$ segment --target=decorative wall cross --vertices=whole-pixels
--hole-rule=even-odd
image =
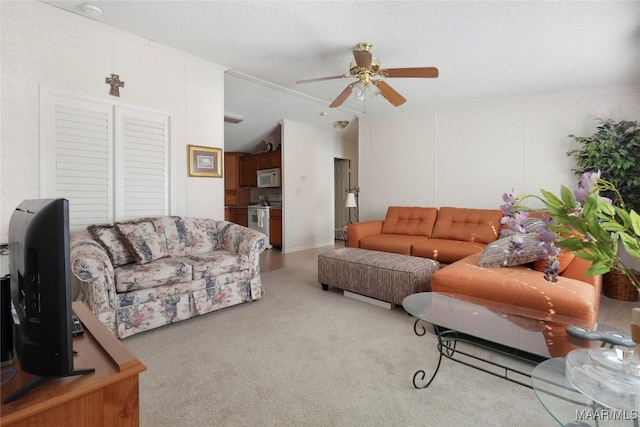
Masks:
[[[105,78],[105,83],[109,84],[110,86],[110,95],[113,96],[119,97],[120,96],[119,89],[120,87],[124,87],[125,86],[125,82],[119,79],[119,75],[115,74],[111,74],[111,77],[109,77]]]

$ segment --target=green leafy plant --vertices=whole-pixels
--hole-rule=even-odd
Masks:
[[[612,270],[624,273],[640,293],[640,282],[633,269],[626,266],[618,254],[619,242],[633,258],[640,259],[640,216],[635,210],[626,208],[621,194],[614,184],[601,178],[599,173],[585,172],[579,186],[574,192],[562,185],[559,196],[542,189],[541,196],[531,195],[516,196],[510,192],[503,195],[504,204],[500,206],[505,215],[502,221],[511,230],[520,231],[524,228],[522,224],[532,213],[544,219],[544,224],[536,230],[541,236],[541,245],[548,261],[544,277],[551,281],[557,281],[559,248],[572,252],[578,256],[591,262],[592,266],[586,273],[590,275],[604,274]],[[532,198],[541,201],[545,208],[535,209],[526,206],[526,200]],[[611,194],[618,204],[614,204],[611,199],[600,194]],[[516,243],[513,250],[519,250]]]
[[[576,160],[577,168],[571,170],[580,178],[585,172],[600,171],[601,178],[609,182],[617,189],[617,193],[609,190],[603,190],[603,195],[612,199],[614,204],[640,212],[640,126],[637,121],[618,121],[598,119],[597,132],[591,136],[585,137],[570,135],[581,147],[567,152],[567,156],[571,156]]]

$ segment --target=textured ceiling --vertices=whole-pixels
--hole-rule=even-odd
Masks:
[[[227,66],[235,72],[269,83],[260,87],[282,88],[281,93],[291,96],[292,90],[305,95],[309,109],[299,107],[295,110],[317,116],[352,80],[341,79],[298,85],[297,80],[348,73],[352,50],[359,41],[374,43],[373,54],[381,60],[383,68],[435,66],[441,71],[438,79],[386,79],[388,83],[407,98],[406,104],[395,108],[380,96],[373,95],[366,103],[367,114],[404,114],[451,106],[597,88],[640,84],[640,1],[531,1],[470,2],[452,1],[279,1],[89,1],[103,10],[102,16],[93,19]],[[232,99],[233,93],[243,90],[228,90],[225,106],[238,115],[257,107],[251,99]],[[365,106],[352,97],[331,117],[361,115]],[[80,1],[45,1],[81,15]],[[272,104],[263,106],[266,116],[282,107]],[[231,78],[228,84],[252,84],[245,78]],[[309,96],[320,102],[308,102]]]

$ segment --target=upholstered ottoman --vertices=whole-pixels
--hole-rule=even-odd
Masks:
[[[403,299],[410,294],[429,291],[431,274],[436,272],[439,267],[439,263],[430,259],[391,253],[367,250],[356,248],[341,248],[328,251],[318,256],[318,279],[324,290],[328,290],[330,286],[394,304],[402,304]]]

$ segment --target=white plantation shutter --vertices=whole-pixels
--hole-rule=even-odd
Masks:
[[[113,218],[112,154],[111,150],[113,107],[104,103],[89,102],[57,95],[51,95],[42,103],[41,166],[41,196],[47,198],[68,198],[70,207],[70,226],[76,227],[90,224],[110,222]]]
[[[41,98],[41,198],[69,198],[70,226],[78,227],[99,223],[108,223],[127,218],[168,214],[169,208],[169,115],[129,107],[115,106],[109,103],[87,100],[44,91]]]
[[[116,107],[116,217],[124,219],[158,215],[167,215],[169,210],[168,179],[169,117],[163,114],[143,111],[128,108]]]

